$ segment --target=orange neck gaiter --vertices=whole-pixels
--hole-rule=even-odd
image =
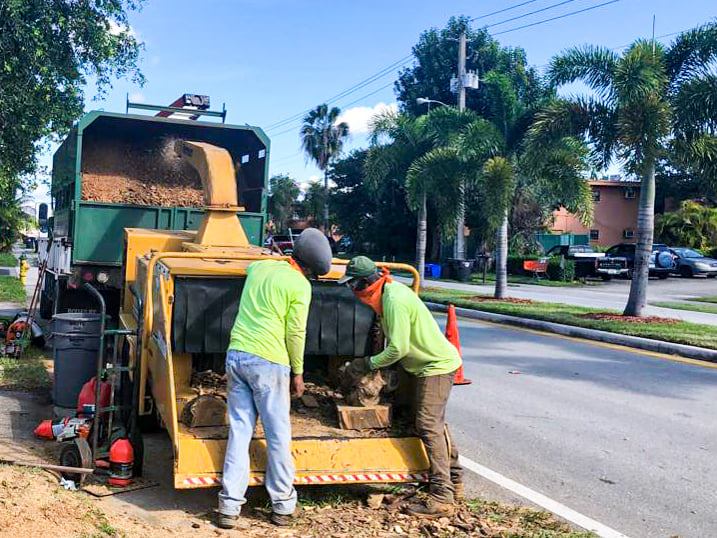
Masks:
[[[290,257],[288,260],[288,262],[292,268],[298,271],[303,275],[304,275],[304,273],[302,269],[298,263],[292,258]]]
[[[353,291],[356,298],[373,309],[378,315],[382,315],[382,299],[383,287],[386,283],[393,282],[393,280],[388,269],[383,268],[381,277],[366,288],[360,291]]]

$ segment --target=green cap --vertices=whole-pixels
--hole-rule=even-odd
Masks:
[[[346,283],[354,279],[367,277],[373,275],[377,270],[376,264],[369,258],[365,256],[356,256],[349,261],[346,270],[345,275],[338,280],[338,284],[341,285]]]

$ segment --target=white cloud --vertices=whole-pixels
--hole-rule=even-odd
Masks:
[[[397,106],[396,102],[388,104],[381,102],[372,107],[366,106],[353,107],[343,111],[337,119],[337,122],[346,122],[349,126],[349,132],[352,134],[365,134],[369,132],[369,123],[371,119],[375,114],[386,111],[397,111]]]
[[[145,101],[145,97],[143,93],[139,92],[134,92],[129,95],[129,101],[135,103],[144,103]]]

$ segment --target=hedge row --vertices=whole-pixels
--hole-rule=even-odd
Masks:
[[[547,276],[551,280],[571,281],[575,279],[575,262],[572,260],[562,259],[562,257],[552,257],[548,259]],[[539,256],[509,256],[507,260],[507,268],[508,274],[513,275],[532,276],[532,274],[524,270],[523,265],[525,261],[541,259]]]

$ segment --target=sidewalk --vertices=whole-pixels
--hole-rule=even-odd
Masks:
[[[12,317],[18,312],[26,309],[29,301],[34,291],[38,277],[37,256],[33,251],[21,249],[14,249],[14,253],[18,258],[24,253],[27,257],[30,264],[30,268],[28,272],[25,288],[26,292],[26,303],[0,302],[0,317]],[[18,276],[18,268],[11,269],[11,276]]]
[[[624,292],[612,289],[604,290],[596,289],[592,287],[578,287],[574,288],[560,287],[552,287],[524,284],[508,284],[508,296],[511,297],[546,302],[561,303],[576,306],[622,311],[627,301],[627,285]],[[643,312],[648,315],[679,319],[690,322],[711,325],[717,325],[717,314],[713,314],[658,307],[648,305]],[[466,291],[480,295],[492,295],[494,291],[493,284],[483,285],[425,279],[425,285],[429,287]],[[410,283],[410,279],[398,277],[402,282]]]

